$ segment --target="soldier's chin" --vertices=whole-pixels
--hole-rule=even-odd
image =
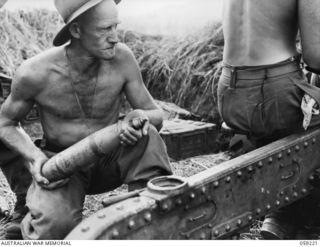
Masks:
[[[112,59],[114,58],[116,54],[115,53],[115,48],[110,48],[112,49],[108,49],[104,50],[104,51],[103,55],[105,59]]]

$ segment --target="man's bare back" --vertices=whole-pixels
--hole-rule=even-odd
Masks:
[[[316,6],[319,6],[319,1],[295,0],[270,0],[266,1],[256,0],[226,0],[224,7],[224,19],[223,24],[225,40],[224,61],[228,64],[235,66],[254,66],[272,64],[282,61],[296,54],[296,36],[299,28],[302,35],[302,42],[304,57],[310,60],[315,60],[316,54],[311,54],[318,51],[314,50],[313,41],[319,38],[314,35],[314,24],[319,23],[319,17],[313,17]]]
[[[320,90],[315,86],[309,84],[302,68],[300,58],[296,46],[297,34],[300,33],[302,57],[309,70],[320,74],[320,17],[319,13],[320,0],[226,0],[225,4],[223,25],[225,39],[224,64],[218,87],[218,94],[219,110],[224,122],[233,128],[249,134],[251,139],[255,141],[260,146],[306,128],[315,126],[319,127],[320,121],[319,115],[312,115],[314,102],[320,103]],[[260,232],[265,239],[294,239],[297,231],[302,224],[297,204],[290,208],[284,208],[280,211],[266,216]],[[309,105],[303,109],[302,105]]]

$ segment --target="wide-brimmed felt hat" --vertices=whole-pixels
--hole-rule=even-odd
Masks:
[[[0,0],[0,8],[8,1],[6,0]]]
[[[53,41],[53,46],[58,46],[62,45],[67,42],[70,38],[69,26],[72,21],[88,10],[105,0],[54,0],[55,5],[57,10],[63,19],[65,23],[64,27],[60,30],[56,36]],[[117,5],[121,0],[114,0]]]

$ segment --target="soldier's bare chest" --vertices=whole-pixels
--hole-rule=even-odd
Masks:
[[[91,76],[87,78],[76,79],[69,74],[63,75],[56,75],[52,77],[44,91],[40,94],[38,101],[43,111],[64,118],[102,118],[109,112],[113,112],[119,107],[122,96],[122,91],[124,84],[124,80],[119,74],[111,72],[103,72],[105,73],[100,73],[96,76]]]

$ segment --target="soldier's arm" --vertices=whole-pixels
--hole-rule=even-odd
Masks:
[[[139,67],[139,66],[132,52],[127,48],[123,48],[125,49],[126,57],[125,72],[126,70],[126,83],[124,88],[127,99],[133,108],[143,110],[146,115],[149,119],[150,123],[159,129],[162,125],[163,117],[163,113],[161,109],[157,106],[153,98],[147,89],[143,81]]]
[[[41,176],[39,166],[41,166],[47,159],[46,155],[34,145],[31,139],[20,125],[20,121],[23,119],[33,106],[35,94],[39,91],[32,77],[30,76],[31,72],[28,66],[23,65],[18,70],[15,77],[12,82],[11,93],[3,104],[0,111],[0,140],[13,151],[14,151],[22,155],[26,161],[27,167],[37,182],[49,183],[45,178]]]
[[[297,0],[298,4],[299,24],[301,39],[302,51],[304,60],[308,66],[313,72],[317,72],[320,74],[320,19],[319,11],[320,7],[320,0]]]

